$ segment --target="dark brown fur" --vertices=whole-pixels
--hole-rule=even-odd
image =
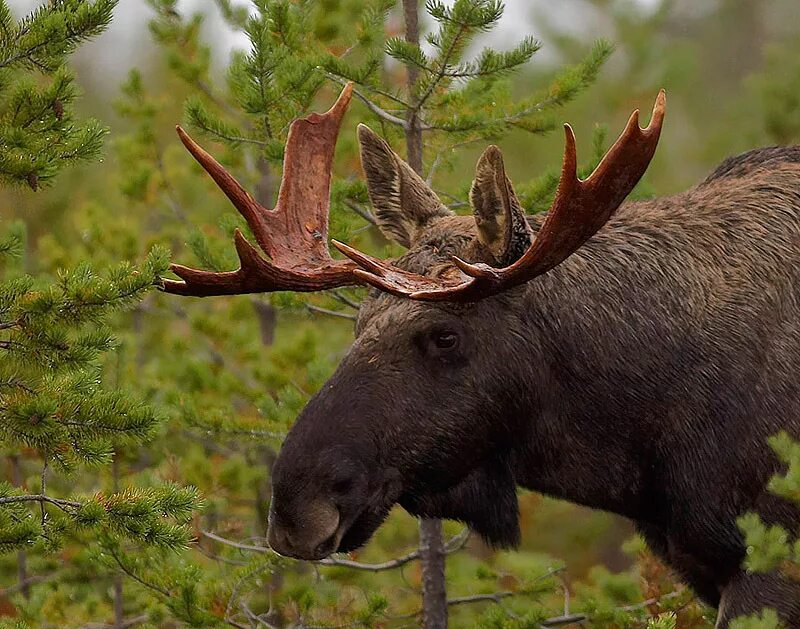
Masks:
[[[396,501],[413,513],[464,520],[497,547],[513,545],[519,541],[515,487],[521,486],[631,518],[653,548],[711,605],[720,606],[720,627],[735,615],[775,606],[789,626],[800,627],[800,588],[777,574],[752,576],[742,571],[743,541],[735,521],[741,513],[756,510],[765,520],[798,530],[800,510],[766,491],[765,483],[779,468],[766,439],[783,429],[800,438],[800,147],[760,149],[726,161],[703,183],[680,195],[622,205],[610,222],[577,252],[548,274],[506,293],[466,306],[415,302],[373,292],[360,312],[354,345],[333,377],[310,402],[293,428],[275,465],[272,528],[296,540],[279,546],[283,552],[312,558],[364,544]],[[470,260],[484,259],[472,217],[435,217],[420,230],[399,266],[417,272],[433,274],[455,254]],[[319,525],[312,514],[333,503],[339,519]],[[438,347],[446,334],[458,336],[456,349]],[[534,233],[543,219],[530,218]]]

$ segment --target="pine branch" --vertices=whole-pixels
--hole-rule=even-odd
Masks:
[[[406,129],[407,121],[391,114],[380,107],[358,90],[354,89],[353,91],[354,95],[366,105],[370,111],[386,122],[399,126]],[[328,77],[332,80],[342,85],[346,84],[346,81],[341,80],[340,78],[332,74],[328,74]]]
[[[332,557],[312,562],[317,565],[345,567],[368,572],[381,572],[395,569],[420,558],[420,551],[416,550],[403,556],[380,563],[365,563]],[[201,530],[201,535],[230,547],[247,552],[262,553],[274,553],[268,546],[259,546],[237,542],[228,539],[209,531]],[[450,554],[460,551],[466,544],[470,535],[469,529],[466,528],[457,535],[448,540],[445,545],[445,553]]]
[[[155,584],[148,582],[137,575],[124,563],[116,552],[114,548],[108,547],[107,549],[119,568],[127,576],[144,587],[153,591],[167,598],[171,596],[171,593],[167,590]]]
[[[94,120],[77,121],[70,107],[78,95],[72,77],[66,66],[67,59],[80,44],[104,31],[118,0],[97,0],[91,3],[80,0],[61,0],[43,4],[18,23],[14,23],[7,10],[0,16],[0,70],[3,79],[0,83],[0,142],[5,148],[0,157],[0,179],[11,184],[24,184],[34,190],[49,182],[70,163],[94,158],[99,152],[107,130]],[[45,75],[48,81],[43,81],[39,75]]]
[[[77,509],[83,507],[83,503],[55,498],[40,494],[35,495],[20,495],[0,497],[0,505],[7,504],[30,502],[47,503],[52,504],[69,513],[68,509],[73,508]]]

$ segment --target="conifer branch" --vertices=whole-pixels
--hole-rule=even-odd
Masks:
[[[73,508],[77,509],[83,507],[83,504],[79,502],[54,498],[40,494],[35,495],[20,495],[0,497],[0,505],[27,502],[35,502],[52,504],[69,513],[68,508]]]
[[[146,588],[158,593],[167,598],[171,595],[169,591],[157,585],[147,581],[137,575],[125,564],[112,547],[107,547],[106,549],[112,557],[119,568],[126,575],[133,580]]]
[[[454,53],[461,38],[466,33],[466,25],[460,24],[456,35],[452,40],[451,44],[443,54],[434,75],[433,79],[429,80],[426,89],[416,101],[414,108],[418,111],[420,110],[442,80],[446,77],[447,69],[447,65],[451,57]]]
[[[357,89],[353,89],[353,94],[367,106],[370,111],[386,122],[405,128],[407,124],[407,121],[390,113],[383,109],[367,97],[367,96]],[[346,85],[347,81],[329,72],[325,75],[335,82],[341,85]]]

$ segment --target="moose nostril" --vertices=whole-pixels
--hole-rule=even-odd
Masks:
[[[316,500],[304,505],[300,513],[295,513],[292,520],[282,520],[272,513],[269,524],[268,537],[269,546],[279,554],[300,559],[311,560],[321,558],[335,552],[338,542],[337,532],[340,521],[340,513],[331,501]]]
[[[293,546],[292,539],[288,531],[271,526],[268,533],[268,544],[276,553],[287,555],[291,553]]]
[[[335,534],[330,537],[316,546],[314,550],[314,556],[320,559],[324,558],[335,552],[336,548],[335,549],[336,542],[335,538],[336,536]]]

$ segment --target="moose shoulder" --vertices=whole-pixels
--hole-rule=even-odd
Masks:
[[[164,281],[166,291],[190,296],[278,290],[321,290],[351,283],[375,286],[360,311],[355,342],[334,375],[310,401],[288,435],[274,468],[269,540],[275,551],[311,560],[364,544],[397,502],[414,514],[458,519],[467,523],[493,546],[514,546],[519,540],[517,485],[632,518],[649,543],[707,602],[720,608],[718,627],[737,615],[773,606],[790,626],[800,626],[800,586],[777,573],[757,575],[740,570],[745,548],[735,518],[748,510],[795,530],[800,522],[800,511],[765,491],[766,480],[779,468],[766,439],[783,429],[800,436],[800,148],[766,148],[727,160],[708,179],[686,193],[645,202],[621,203],[650,164],[665,113],[663,93],[657,101],[649,128],[640,129],[635,115],[595,172],[584,182],[575,177],[575,143],[569,128],[561,182],[552,209],[544,216],[526,217],[507,178],[499,150],[491,146],[479,160],[471,193],[474,216],[454,216],[385,141],[362,125],[358,135],[369,192],[380,227],[409,251],[391,264],[335,243],[351,260],[332,260],[326,245],[330,167],[336,135],[351,93],[347,87],[330,112],[294,122],[290,132],[278,205],[273,211],[258,206],[209,155],[182,133],[183,141],[246,218],[268,260],[237,233],[241,269],[221,274],[173,266],[182,281]]]

